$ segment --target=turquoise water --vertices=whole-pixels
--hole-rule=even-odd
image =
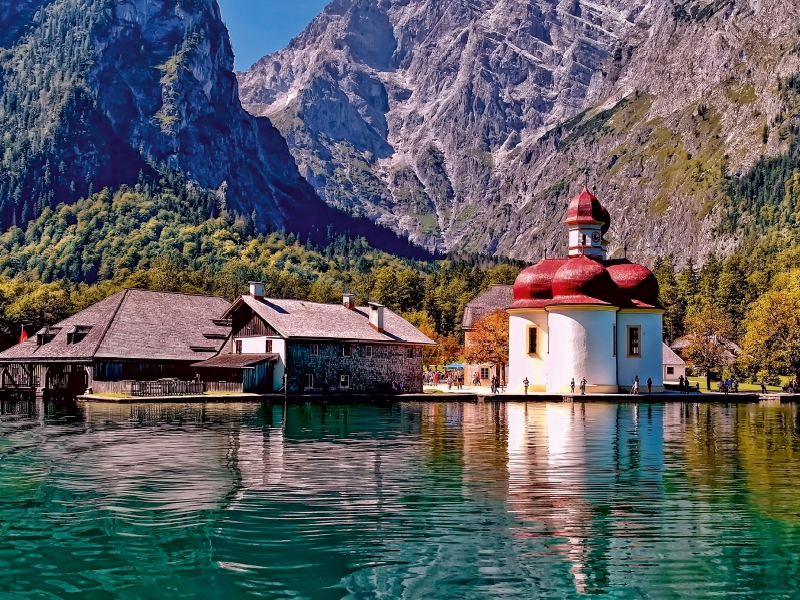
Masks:
[[[401,404],[381,406],[163,405],[90,404],[58,407],[5,402],[0,407],[0,598],[579,598],[800,598],[800,419],[795,405],[773,406],[578,404]]]

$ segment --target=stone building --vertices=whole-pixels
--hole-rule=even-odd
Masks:
[[[232,320],[233,328],[230,355],[246,355],[271,367],[263,371],[265,380],[253,383],[260,386],[260,391],[281,391],[285,383],[289,393],[328,391],[333,392],[389,392],[394,385],[406,392],[422,392],[423,347],[435,344],[406,320],[379,304],[371,303],[365,307],[356,307],[354,296],[345,294],[342,304],[323,304],[299,300],[268,299],[264,297],[264,284],[256,282],[250,284],[250,294],[238,298],[220,318]],[[223,367],[223,361],[234,361],[222,354],[210,360],[194,366],[199,369]]]

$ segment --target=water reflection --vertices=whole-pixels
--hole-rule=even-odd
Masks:
[[[252,596],[318,598],[352,597],[565,598],[600,595],[624,598],[797,596],[800,547],[797,487],[800,470],[796,406],[571,404],[401,404],[378,406],[115,404],[41,405],[1,402],[0,417],[0,592],[64,597],[79,593],[101,598],[171,597],[179,590],[200,598]]]

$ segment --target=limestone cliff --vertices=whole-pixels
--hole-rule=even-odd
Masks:
[[[798,70],[798,1],[734,0],[335,0],[285,49],[262,59],[239,77],[242,103],[251,114],[268,116],[285,136],[303,174],[330,204],[349,208],[408,234],[432,248],[483,251],[528,259],[562,248],[565,230],[560,226],[568,201],[583,185],[586,175],[613,215],[612,249],[619,251],[626,244],[643,259],[669,251],[685,257],[734,248],[750,215],[744,201],[735,228],[726,227],[731,211],[730,184],[762,158],[788,153],[796,132],[797,94],[785,85]]]

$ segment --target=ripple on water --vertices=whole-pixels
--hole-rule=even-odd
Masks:
[[[0,416],[0,594],[106,598],[210,597],[327,598],[573,598],[591,594],[619,598],[718,597],[795,598],[800,580],[798,412],[795,406],[571,404],[399,404],[391,406],[155,405],[89,405],[36,411],[28,405],[1,403]]]

